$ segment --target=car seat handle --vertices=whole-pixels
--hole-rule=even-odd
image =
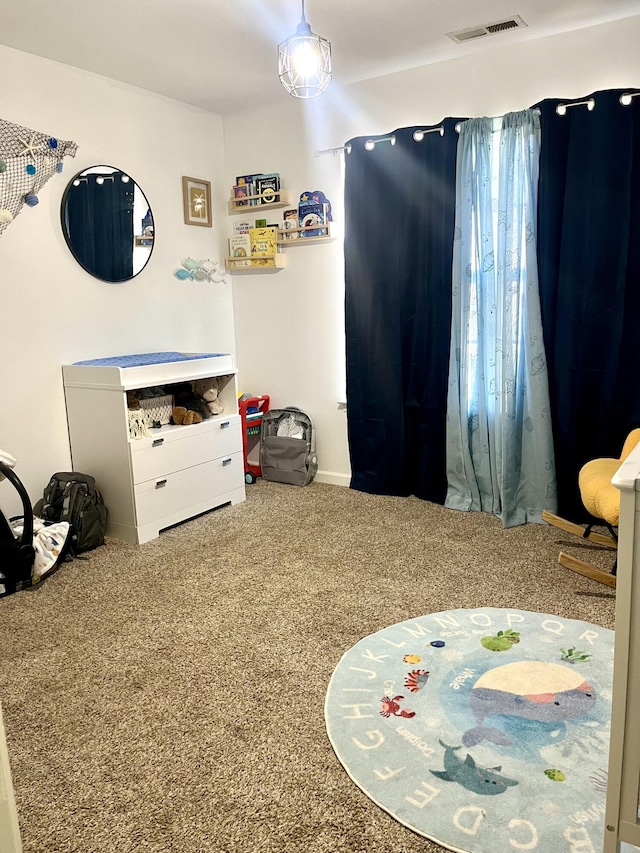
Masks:
[[[0,461],[0,472],[16,489],[20,497],[23,508],[23,529],[20,541],[21,545],[27,545],[31,546],[33,541],[33,512],[31,502],[24,486],[12,469],[4,463]]]

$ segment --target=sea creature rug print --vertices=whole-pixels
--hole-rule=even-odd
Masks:
[[[324,707],[327,731],[334,750],[350,777],[372,800],[405,826],[449,849],[461,853],[511,853],[515,850],[545,853],[600,853],[603,844],[613,668],[614,632],[585,622],[527,611],[483,608],[438,612],[393,625],[363,639],[343,655],[330,680]]]

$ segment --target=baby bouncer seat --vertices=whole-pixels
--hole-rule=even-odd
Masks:
[[[20,480],[13,470],[16,460],[9,454],[0,450],[0,481],[7,480],[17,491],[23,507],[23,516],[9,519],[0,510],[0,597],[31,587],[54,573],[67,556],[71,542],[69,534],[69,523],[63,522],[47,525],[40,519],[34,516],[31,503],[27,492]]]

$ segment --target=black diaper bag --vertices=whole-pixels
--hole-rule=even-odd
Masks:
[[[34,504],[33,513],[46,522],[67,521],[70,526],[71,552],[75,554],[94,549],[103,544],[107,523],[107,509],[101,494],[97,487],[93,476],[76,472],[58,472],[53,475],[44,490],[42,498]]]

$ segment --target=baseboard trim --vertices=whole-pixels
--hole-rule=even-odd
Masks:
[[[351,477],[350,474],[343,474],[335,472],[325,471],[318,470],[315,476],[316,481],[323,483],[346,487],[350,486]]]

